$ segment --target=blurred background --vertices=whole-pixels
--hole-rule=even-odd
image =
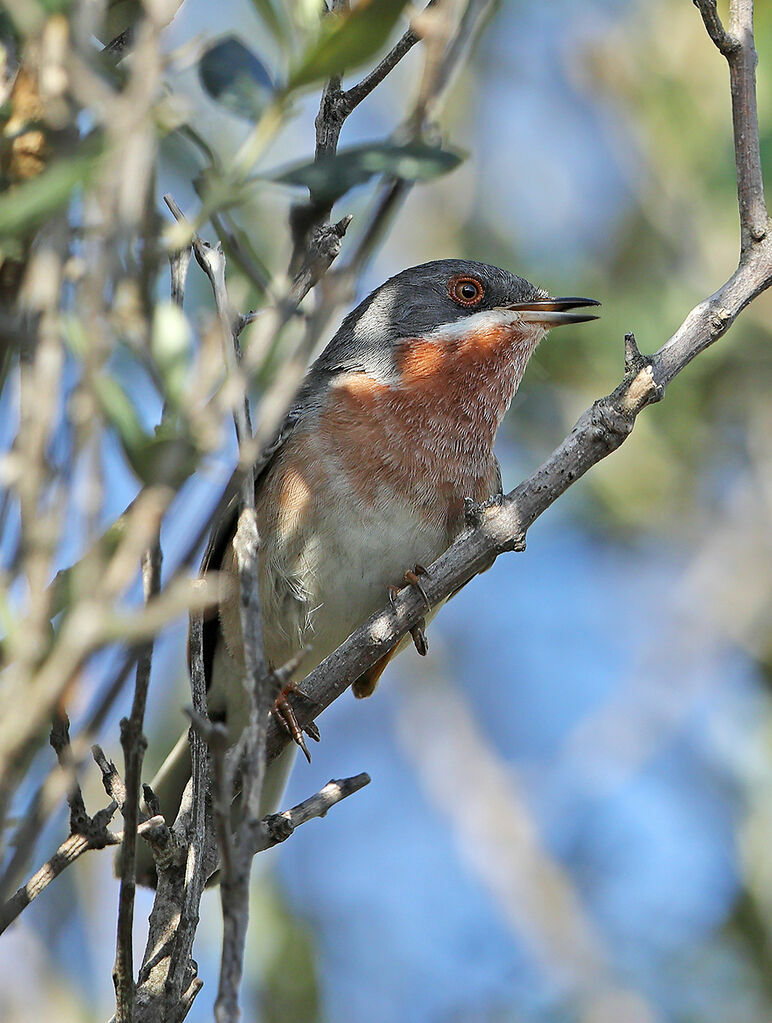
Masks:
[[[294,804],[332,778],[368,771],[373,783],[258,863],[255,874],[244,1008],[246,1020],[450,1023],[655,1023],[755,1023],[772,1018],[772,532],[771,298],[762,295],[731,330],[672,384],[665,401],[645,411],[623,449],[593,469],[531,528],[525,554],[505,556],[448,604],[429,629],[429,658],[408,651],[390,666],[372,700],[342,698],[320,719],[323,741],[294,772],[285,804]],[[558,332],[537,350],[501,433],[498,451],[507,490],[538,466],[589,404],[621,379],[624,332],[633,330],[644,353],[660,347],[695,303],[718,287],[737,264],[738,234],[727,71],[692,4],[679,0],[555,0],[548,4],[515,0],[497,5],[443,109],[442,136],[468,156],[456,171],[414,189],[357,288],[360,297],[406,265],[459,255],[502,265],[559,294],[591,295],[604,303],[600,322]],[[101,1021],[111,1015],[116,890],[109,853],[91,853],[63,875],[1,941],[0,1018]],[[148,708],[148,777],[184,724],[180,708],[187,700],[184,621],[158,642]],[[255,8],[245,0],[186,0],[164,38],[166,52],[233,31],[270,65],[278,59]],[[344,126],[343,146],[387,135],[400,120],[421,64],[417,47]],[[169,83],[195,113],[196,128],[227,164],[247,128],[207,97],[184,50],[168,69]],[[267,185],[233,213],[267,266],[281,271],[289,254],[285,226],[292,190]],[[169,558],[231,467],[235,448],[226,441],[218,457],[183,489],[163,528]],[[210,1019],[217,981],[221,921],[217,895],[208,893],[195,952],[204,985],[189,1019]],[[157,192],[171,191],[183,210],[196,210],[197,150],[167,138]],[[312,156],[317,93],[305,97],[265,161],[273,168]],[[772,11],[762,3],[756,21],[762,156],[772,156]],[[107,447],[105,521],[123,510],[138,486],[118,444]],[[209,285],[193,267],[185,306],[193,325],[212,313]],[[376,186],[364,186],[344,198],[335,214],[354,213],[349,245]],[[127,691],[104,726],[102,745],[118,758],[118,719],[131,704]],[[66,834],[64,810],[38,842],[36,864],[46,858]],[[240,309],[254,303],[249,284],[233,266],[229,280]],[[137,957],[152,899],[138,895]],[[82,780],[92,807],[100,801],[97,771]],[[144,384],[127,371],[129,392],[142,400]],[[15,397],[7,387],[2,415],[13,419]],[[157,399],[147,394],[146,421],[158,418]]]

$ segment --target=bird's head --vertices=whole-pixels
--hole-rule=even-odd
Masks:
[[[346,317],[339,331],[318,362],[321,371],[364,371],[384,383],[392,382],[400,369],[405,350],[416,342],[433,347],[437,369],[463,346],[493,349],[493,343],[514,356],[520,377],[530,354],[547,331],[553,327],[596,319],[595,315],[581,310],[600,304],[593,299],[573,297],[555,298],[522,278],[498,267],[469,260],[449,259],[430,262],[403,270],[376,289]]]

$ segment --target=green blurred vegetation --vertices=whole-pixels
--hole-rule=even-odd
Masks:
[[[508,425],[529,467],[545,456],[589,403],[615,386],[621,377],[624,331],[633,330],[644,353],[660,347],[696,302],[720,285],[737,264],[738,232],[727,72],[691,4],[676,0],[631,4],[611,30],[583,42],[566,77],[586,103],[612,112],[618,124],[614,148],[629,194],[604,251],[575,267],[575,292],[603,299],[605,316],[593,330],[577,330],[569,343],[541,345]],[[354,140],[326,163],[311,163],[313,147],[304,94],[340,65],[364,70],[384,51],[404,4],[372,1],[319,27],[318,4],[254,2],[260,36],[236,35],[207,47],[196,65],[167,75],[186,102],[177,107],[161,96],[150,111],[151,137],[164,172],[194,185],[212,219],[200,228],[207,238],[221,232],[228,255],[230,295],[241,310],[268,304],[260,276],[286,267],[290,249],[286,211],[305,185],[356,215],[346,246],[355,244],[383,175],[413,181],[438,178],[461,162],[446,138],[464,117],[483,73],[479,62],[462,75],[442,129],[433,126],[424,142]],[[683,543],[688,555],[709,546],[739,477],[748,490],[768,491],[772,433],[772,297],[764,295],[744,312],[727,337],[701,356],[671,385],[665,401],[645,411],[621,451],[594,469],[565,503],[584,525],[611,541]],[[98,314],[78,302],[77,257],[63,297],[62,331],[74,375],[92,389],[91,416],[109,435],[138,485],[167,481],[177,488],[218,449],[223,436],[198,414],[227,412],[207,284],[190,277],[187,317],[157,295],[158,251],[142,263],[148,229],[161,230],[153,196],[148,224],[117,229],[109,279],[100,281]],[[739,957],[751,988],[771,1001],[769,948],[772,937],[772,880],[768,852],[772,839],[772,729],[766,741],[767,760],[742,795],[737,837],[743,865],[743,893],[732,916],[714,936],[719,951]],[[263,882],[253,891],[254,943],[251,976],[267,1023],[322,1019],[313,933],[293,916],[278,890]],[[27,258],[19,237],[96,194],[100,199],[119,142],[98,124],[91,142],[72,153],[52,149],[48,164],[28,181],[4,175],[9,189],[0,199],[1,255],[10,262]],[[456,252],[514,268],[537,280],[550,281],[551,267],[534,265],[526,250],[480,229],[485,194],[455,204],[454,178],[437,183],[439,200],[414,205],[395,229],[396,262],[406,266],[418,236],[436,257]],[[772,678],[769,597],[763,595],[752,623],[732,620],[731,607],[742,606],[750,581],[727,582],[726,635]],[[760,3],[756,18],[762,152],[767,165],[772,157],[772,9]],[[373,96],[378,130],[396,128],[411,87],[396,75],[396,84]],[[292,322],[268,351],[252,382],[258,393],[275,378],[300,329]],[[13,10],[15,33],[38,32],[48,15],[69,9],[65,3],[30,4]],[[136,17],[140,4],[110,3],[105,42]],[[162,427],[149,423],[138,378],[168,410]],[[180,725],[176,705],[151,741],[151,757]],[[63,577],[53,609],[58,613],[79,588]],[[328,334],[354,297],[345,292],[330,318]],[[759,536],[757,575],[769,574],[764,537]],[[122,533],[99,539],[99,549],[112,556]],[[689,1023],[713,1018],[696,1012],[671,1017]],[[682,969],[708,972],[709,956]],[[235,158],[254,142],[253,158],[240,165]],[[72,128],[84,112],[74,104],[68,113]],[[43,124],[53,138],[62,126]],[[7,132],[6,150],[20,132]],[[5,126],[15,111],[6,103]],[[470,152],[472,166],[485,154]],[[33,116],[21,128],[38,128]],[[2,618],[14,617],[2,601]]]
[[[577,267],[577,292],[603,298],[602,323],[591,331],[578,330],[569,344],[541,345],[530,371],[539,377],[538,400],[526,401],[518,413],[518,438],[524,421],[529,422],[531,446],[542,447],[545,429],[557,419],[569,427],[581,407],[612,388],[621,377],[624,332],[633,330],[643,352],[653,352],[665,342],[692,306],[720,286],[737,265],[739,234],[727,70],[691,4],[661,1],[634,5],[611,32],[587,45],[575,76],[584,95],[605,110],[612,109],[621,127],[613,147],[630,189],[630,200],[603,258]],[[601,530],[615,529],[631,537],[641,530],[689,532],[692,519],[705,498],[706,473],[718,480],[746,462],[757,438],[753,431],[769,429],[760,417],[768,402],[772,380],[772,297],[767,293],[747,308],[726,338],[702,355],[671,385],[665,400],[639,418],[632,437],[618,454],[596,467],[584,483],[586,524]],[[772,72],[766,55],[772,53],[772,13],[767,5],[757,5],[756,48],[763,56],[759,70],[760,126],[764,157],[771,156],[772,112],[765,101]],[[485,243],[471,228],[469,244],[479,254]]]

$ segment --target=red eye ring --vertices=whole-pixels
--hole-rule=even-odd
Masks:
[[[472,307],[478,305],[484,297],[484,286],[477,278],[465,275],[455,275],[448,281],[448,295],[456,302],[465,307]]]

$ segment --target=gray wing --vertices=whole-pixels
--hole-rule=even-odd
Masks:
[[[239,503],[239,496],[237,482],[238,473],[234,473],[228,485],[229,490],[234,491],[226,507],[213,525],[201,564],[201,572],[219,567],[226,547],[235,530]],[[285,419],[274,440],[262,450],[255,464],[255,490],[257,494],[269,471],[298,423],[300,416],[293,407]]]
[[[315,364],[309,371],[275,437],[263,448],[254,465],[255,491],[257,495],[268,473],[298,425],[308,414],[312,414],[317,410],[325,392],[325,384],[331,373]],[[225,509],[214,525],[202,560],[201,571],[218,568],[227,544],[235,530],[239,499],[235,472],[228,486],[234,492]]]
[[[239,495],[236,483],[237,474],[235,472],[228,486],[236,491],[230,499],[225,509],[213,525],[201,564],[201,573],[219,569],[228,546],[236,529],[239,506]],[[302,417],[299,398],[287,415],[274,440],[263,449],[255,464],[255,490],[257,495],[265,479]],[[208,690],[211,680],[216,648],[221,636],[220,617],[216,606],[204,618],[202,630],[202,645],[204,672]]]

